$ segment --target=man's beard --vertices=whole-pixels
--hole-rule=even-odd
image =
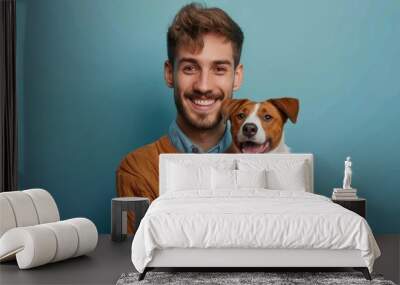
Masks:
[[[174,99],[178,114],[182,116],[186,123],[190,125],[193,128],[201,130],[210,130],[215,128],[219,125],[223,118],[220,112],[215,116],[211,117],[207,114],[196,114],[197,118],[193,118],[185,109],[183,105],[182,100],[180,96],[174,92]],[[224,94],[219,95],[211,94],[205,94],[185,93],[183,97],[190,99],[198,98],[202,97],[203,100],[205,96],[207,99],[224,100]]]

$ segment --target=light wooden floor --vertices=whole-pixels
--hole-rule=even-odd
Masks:
[[[0,264],[0,285],[13,284],[115,284],[119,277],[122,273],[135,271],[131,262],[130,255],[131,239],[118,243],[111,242],[109,235],[100,235],[98,245],[95,251],[88,255],[28,270],[19,270],[15,262],[11,262]],[[375,237],[382,252],[382,256],[375,262],[374,272],[380,273],[384,274],[385,278],[393,281],[398,284],[400,280],[400,235],[384,235]]]

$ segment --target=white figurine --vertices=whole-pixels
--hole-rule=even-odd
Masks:
[[[344,177],[343,184],[343,189],[352,189],[351,187],[352,171],[351,167],[352,167],[351,157],[347,157],[345,163]]]

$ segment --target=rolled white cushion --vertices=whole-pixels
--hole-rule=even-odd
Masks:
[[[0,193],[0,218],[0,237],[8,230],[15,227],[31,226],[33,225],[58,221],[60,218],[57,206],[50,193],[43,189],[28,189],[30,190],[18,191],[13,191]]]
[[[95,249],[97,245],[98,239],[98,234],[97,229],[93,222],[85,218],[72,218],[74,219],[65,220],[64,222],[69,224],[73,226],[76,230],[78,234],[79,241],[78,243],[78,247],[74,256],[74,257],[82,255],[87,253]]]
[[[43,189],[29,189],[21,192],[29,195],[34,203],[40,224],[46,223],[55,222],[60,220],[59,212],[56,204],[53,198],[49,192]]]
[[[17,227],[15,217],[11,206],[9,200],[4,197],[0,194],[0,237],[7,231],[10,229]]]
[[[72,228],[70,224],[63,221],[59,221],[61,222],[57,222],[45,224],[42,226],[50,228],[56,237],[57,245],[57,249],[55,255],[51,261],[51,262],[55,262],[69,258],[75,255],[78,248],[78,243],[79,239],[78,234],[76,230]]]
[[[21,227],[35,225],[39,223],[38,216],[34,205],[32,200],[29,195],[20,191],[12,191],[8,192],[4,192],[0,194],[6,198],[9,202],[14,214],[16,222],[16,227]]]
[[[13,228],[5,233],[0,239],[0,260],[9,259],[16,254],[17,263],[20,269],[26,269],[42,265],[50,262],[56,254],[57,244],[56,238],[52,230],[41,225],[37,225],[35,226]]]
[[[20,227],[14,228],[6,232],[0,239],[0,261],[7,260],[16,255],[17,262],[20,269],[26,269],[42,265],[47,263],[54,262],[85,254],[96,248],[98,237],[96,226],[89,220],[82,217],[63,221],[26,227]]]

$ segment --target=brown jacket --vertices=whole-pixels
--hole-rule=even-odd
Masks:
[[[163,136],[158,140],[152,143],[139,148],[126,155],[120,164],[116,172],[116,190],[119,197],[135,196],[138,197],[147,197],[152,201],[158,197],[159,193],[159,154],[164,153],[177,153],[179,152],[171,143],[167,136]],[[133,231],[134,214],[128,212],[128,233],[132,233]]]

